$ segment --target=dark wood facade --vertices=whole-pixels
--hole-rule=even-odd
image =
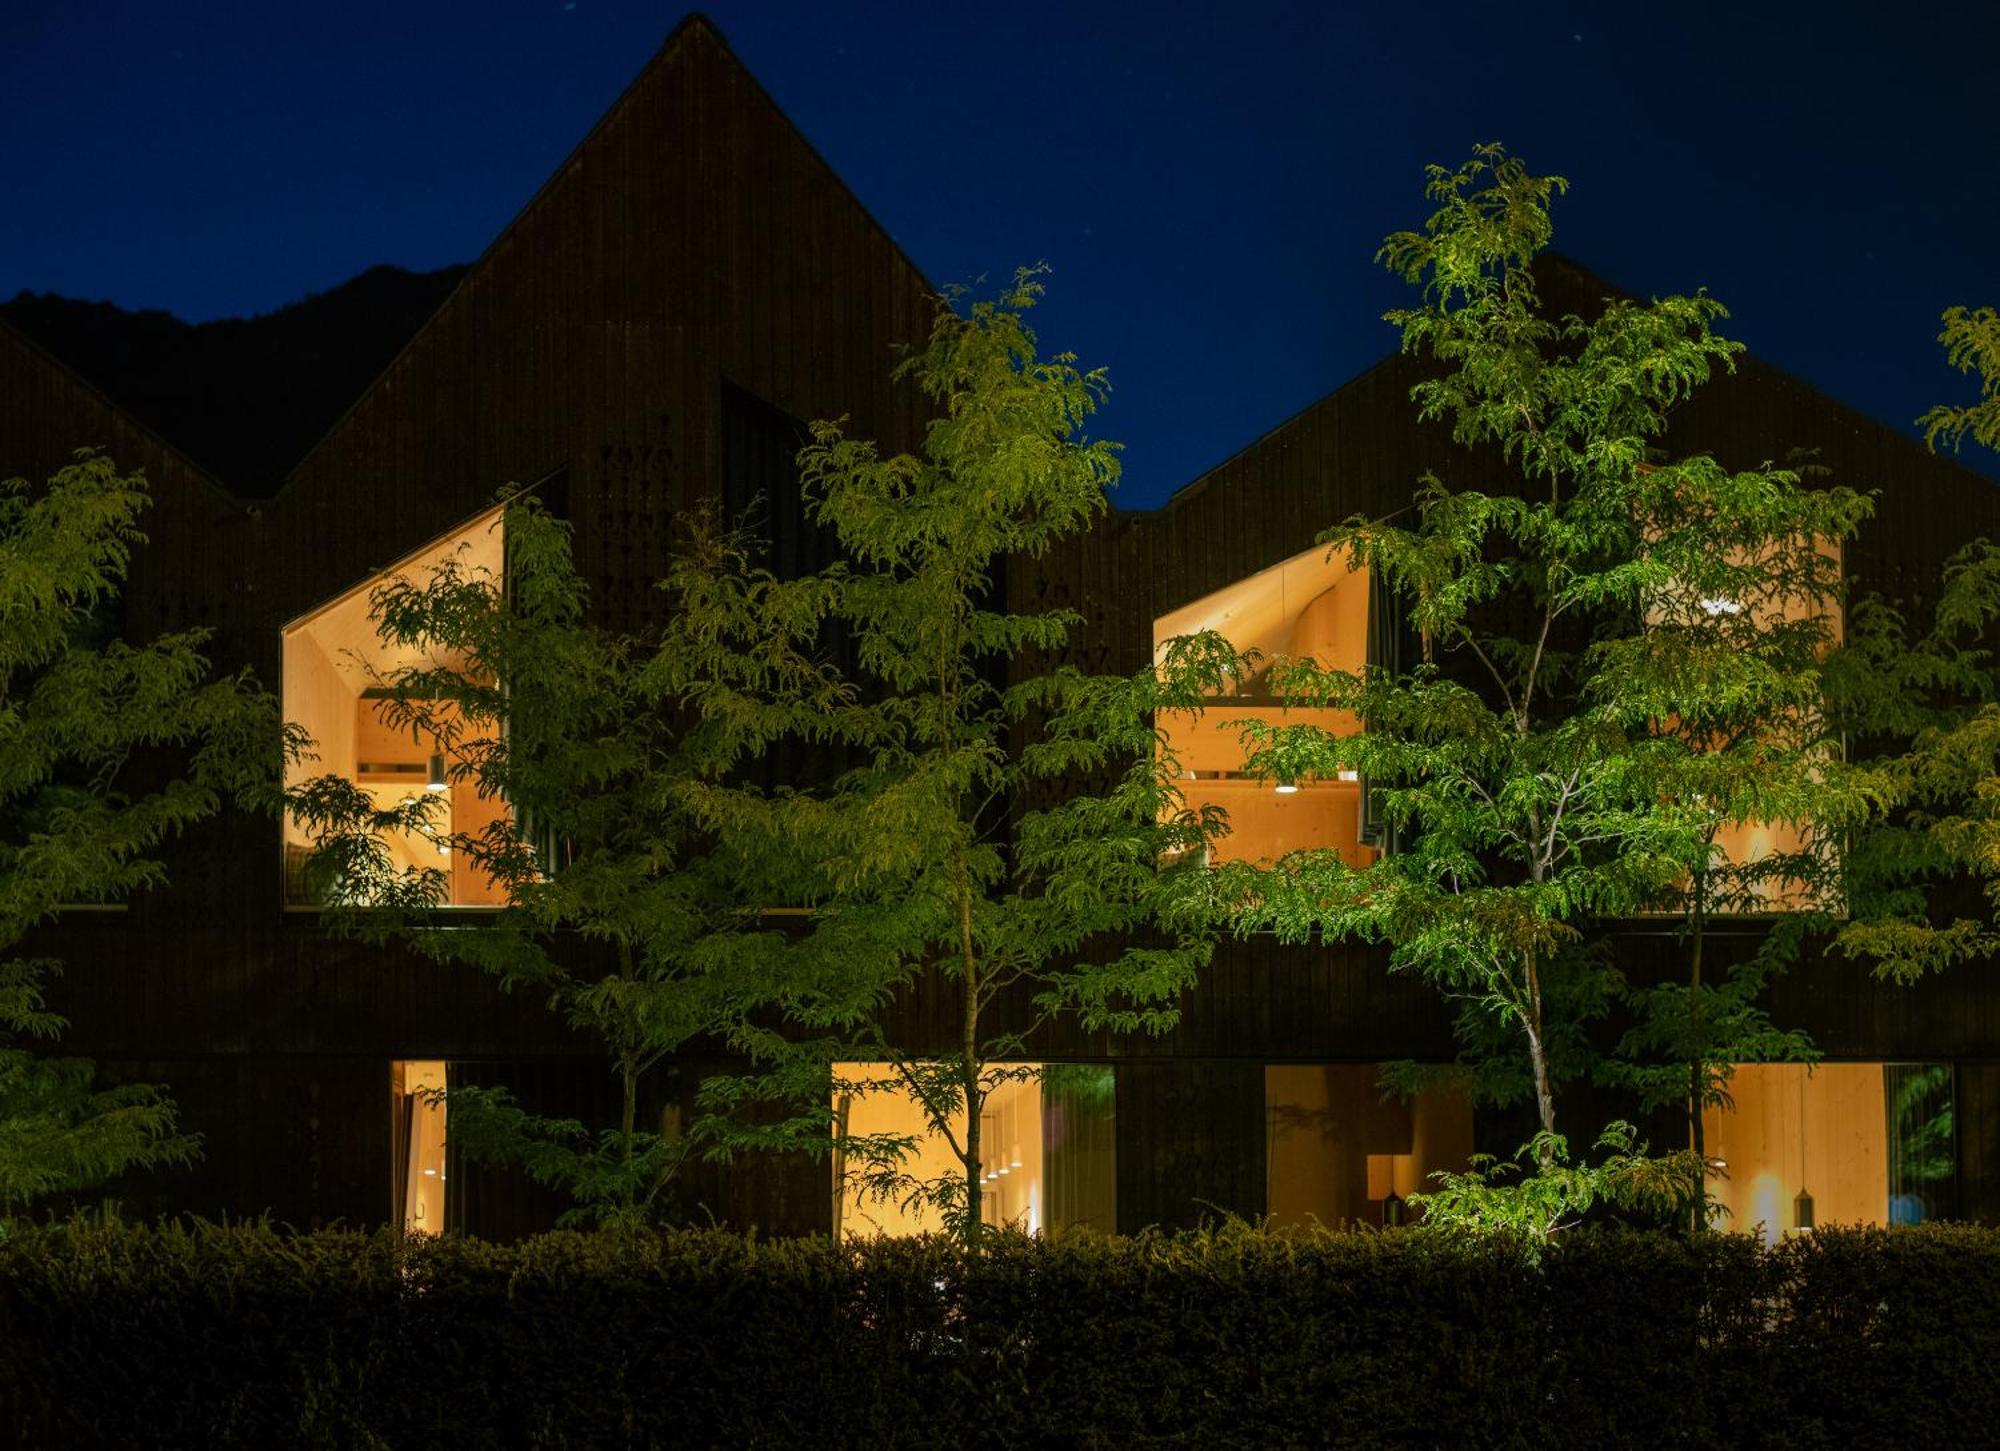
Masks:
[[[787,420],[848,415],[855,433],[906,448],[921,426],[918,399],[888,381],[896,346],[921,340],[934,291],[701,19],[680,29],[389,367],[264,505],[248,505],[33,346],[0,326],[0,467],[43,477],[82,443],[146,471],[158,497],[130,590],[133,631],[212,624],[214,661],[278,682],[283,625],[485,507],[502,484],[556,479],[596,606],[612,624],[644,617],[682,510],[756,494]],[[381,1221],[389,1211],[388,1061],[442,1057],[557,1108],[586,1105],[603,1087],[582,1046],[529,1000],[501,994],[483,979],[327,938],[312,915],[283,909],[276,822],[215,823],[174,852],[171,886],[122,910],[69,916],[34,945],[68,964],[56,1004],[73,1019],[68,1048],[170,1082],[208,1141],[206,1162],[180,1194],[190,1208],[273,1214],[298,1223]],[[1378,953],[1340,945],[1286,950],[1255,940],[1226,942],[1172,1034],[1121,1041],[1055,1026],[1031,1045],[1043,1057],[1118,1061],[1120,1223],[1183,1222],[1212,1204],[1257,1214],[1264,1198],[1264,1064],[1447,1057],[1449,1014],[1423,986],[1388,974]],[[1150,658],[1154,618],[1310,547],[1320,529],[1353,513],[1397,508],[1425,469],[1460,477],[1485,465],[1411,419],[1412,363],[1391,358],[1273,431],[1150,513],[1115,513],[1052,559],[1016,567],[1005,586],[1020,606],[1066,605],[1084,613],[1080,664],[1128,672]],[[1865,581],[1913,600],[1931,589],[1941,558],[1969,536],[2000,537],[2000,491],[1754,360],[1685,410],[1674,441],[1744,465],[1810,446],[1838,481],[1882,490],[1880,514],[1850,558]],[[1842,963],[1810,962],[1778,985],[1776,1010],[1835,1057],[1952,1059],[1960,1068],[1962,1203],[1989,1217],[2000,1211],[2000,987],[1981,974],[1893,989]],[[699,1196],[725,1218],[795,1229],[826,1222],[824,1174],[782,1165],[702,1178]],[[948,1040],[949,1005],[917,990],[902,1010]],[[782,550],[806,563],[817,546],[793,521],[777,521]],[[1633,936],[1633,964],[1666,951],[1661,939]]]

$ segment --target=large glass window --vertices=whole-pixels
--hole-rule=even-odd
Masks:
[[[1451,1089],[1427,1089],[1408,1099],[1385,1094],[1377,1064],[1270,1065],[1266,1070],[1266,1209],[1273,1226],[1316,1223],[1331,1227],[1352,1223],[1391,1224],[1404,1221],[1407,1196],[1430,1187],[1432,1173],[1467,1169],[1473,1149],[1472,1113],[1466,1097]]]
[[[364,581],[285,628],[283,636],[283,706],[286,719],[302,725],[313,738],[317,757],[289,765],[287,785],[330,773],[348,778],[385,809],[423,792],[437,796],[428,832],[398,832],[384,842],[397,868],[435,868],[448,876],[445,905],[488,906],[500,900],[500,888],[471,861],[453,857],[448,840],[453,833],[477,835],[507,810],[503,801],[482,795],[473,779],[454,779],[450,768],[462,753],[445,714],[439,734],[394,728],[385,716],[385,682],[407,666],[462,666],[463,662],[421,656],[415,651],[382,643],[372,611],[371,592],[397,576],[424,584],[441,561],[454,557],[462,570],[498,580],[504,569],[502,511],[496,508]],[[287,819],[284,844],[287,904],[312,906],[302,870],[311,846],[301,823]]]
[[[1703,594],[1691,587],[1663,589],[1648,599],[1645,614],[1652,628],[1688,628],[1700,635],[1738,640],[1745,648],[1782,630],[1806,630],[1821,650],[1839,645],[1844,635],[1844,615],[1829,586],[1843,570],[1844,552],[1839,540],[1819,539],[1815,551],[1822,577],[1787,579],[1782,572],[1770,576],[1761,588],[1746,598]],[[1757,913],[1799,910],[1813,906],[1813,893],[1808,883],[1781,868],[1785,858],[1801,858],[1811,844],[1796,822],[1746,820],[1725,824],[1714,836],[1716,855],[1727,868],[1751,868],[1776,857],[1766,874],[1743,873],[1740,890],[1732,890],[1722,908],[1727,911]],[[1726,563],[1735,566],[1756,562],[1745,550],[1729,551]]]
[[[1271,860],[1296,849],[1335,847],[1352,865],[1365,865],[1377,852],[1363,841],[1362,784],[1352,772],[1329,780],[1259,781],[1247,774],[1239,732],[1248,720],[1315,725],[1332,734],[1353,734],[1360,724],[1350,713],[1331,709],[1285,708],[1269,686],[1270,665],[1279,658],[1312,659],[1327,668],[1359,672],[1368,660],[1370,591],[1367,573],[1314,548],[1156,619],[1154,629],[1156,652],[1177,637],[1213,629],[1240,650],[1256,650],[1266,666],[1231,695],[1215,701],[1198,717],[1177,714],[1161,721],[1161,729],[1186,775],[1181,787],[1188,807],[1221,806],[1228,814],[1231,830],[1211,847],[1212,860]]]
[[[397,1060],[391,1064],[392,1153],[395,1219],[407,1233],[441,1233],[445,1225],[445,1197],[447,1192],[446,1105],[434,1095],[446,1088],[446,1064],[440,1060]]]
[[[1729,1084],[1733,1105],[1707,1111],[1703,1138],[1718,1169],[1709,1191],[1727,1213],[1722,1227],[1774,1240],[1787,1231],[1829,1224],[1899,1224],[1948,1217],[1955,1213],[1956,1155],[1951,1068],[1941,1063],[1824,1063],[1814,1066],[1783,1064],[1737,1065]]]
[[[999,1085],[988,1094],[982,1113],[982,1222],[1034,1232],[1073,1227],[1115,1230],[1115,1070],[1102,1064],[1026,1064],[1037,1075]],[[943,1134],[932,1131],[920,1103],[878,1063],[835,1063],[834,1119],[849,1137],[892,1135],[916,1140],[915,1149],[902,1163],[902,1172],[912,1180],[933,1180],[961,1173],[958,1158]],[[942,1231],[944,1221],[925,1203],[875,1196],[861,1180],[859,1167],[835,1155],[833,1188],[835,1232],[852,1235],[909,1235]],[[951,1128],[962,1143],[963,1116]]]

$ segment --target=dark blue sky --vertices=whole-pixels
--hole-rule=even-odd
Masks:
[[[1146,506],[1380,357],[1394,342],[1378,315],[1399,293],[1370,261],[1381,235],[1422,218],[1421,168],[1490,137],[1572,181],[1556,244],[1615,283],[1642,293],[1707,287],[1733,309],[1733,333],[1772,361],[1899,427],[1932,402],[1968,392],[1934,347],[1937,313],[1950,302],[2000,302],[2000,153],[1992,126],[2000,5],[1761,5],[1153,4],[877,5],[717,0],[706,9],[775,97],[933,280],[963,279],[1044,257],[1056,268],[1042,337],[1109,366],[1117,392],[1103,429],[1128,443],[1126,506]],[[682,9],[607,0],[198,4],[0,0],[0,297],[25,287],[169,310],[192,320],[267,310],[383,261],[425,269],[479,253],[652,54]]]

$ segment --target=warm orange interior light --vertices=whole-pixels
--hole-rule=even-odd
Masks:
[[[1809,1182],[1829,1221],[1880,1224],[1886,1212],[1887,1182],[1882,1071],[1878,1065],[1827,1064],[1810,1074],[1804,1065],[1742,1065],[1735,1070],[1730,1086],[1734,1109],[1710,1109],[1704,1116],[1704,1136],[1710,1155],[1730,1166],[1709,1183],[1710,1194],[1726,1212],[1725,1227],[1774,1241],[1790,1226],[1794,1196]]]
[[[1299,849],[1332,848],[1357,867],[1374,859],[1375,849],[1360,843],[1359,773],[1343,769],[1332,779],[1260,781],[1246,773],[1241,731],[1248,720],[1318,727],[1331,735],[1355,734],[1360,724],[1349,711],[1285,706],[1268,694],[1262,677],[1248,681],[1237,694],[1216,699],[1198,716],[1183,713],[1161,719],[1160,730],[1183,771],[1182,796],[1188,807],[1220,806],[1228,815],[1230,830],[1212,845],[1209,861],[1272,860]],[[1256,651],[1267,663],[1279,657],[1313,661],[1325,668],[1359,672],[1367,657],[1368,582],[1366,573],[1316,547],[1155,619],[1155,650],[1162,658],[1171,639],[1205,630],[1220,632],[1239,650]]]
[[[396,1060],[391,1067],[392,1139],[396,1146],[397,1217],[406,1233],[427,1234],[441,1233],[445,1227],[447,1183],[446,1139],[447,1115],[445,1104],[426,1100],[426,1093],[446,1088],[446,1063],[441,1060]]]
[[[1382,1223],[1384,1202],[1433,1187],[1431,1173],[1464,1170],[1473,1150],[1471,1104],[1460,1094],[1448,1089],[1425,1090],[1411,1100],[1383,1099],[1379,1066],[1367,1063],[1270,1065],[1265,1072],[1267,1127],[1267,1209],[1272,1225]]]
[[[364,790],[382,810],[428,792],[437,795],[429,833],[404,833],[384,842],[396,866],[446,871],[448,905],[495,905],[504,898],[501,889],[471,861],[449,851],[441,839],[456,833],[477,836],[507,811],[503,801],[481,796],[474,779],[451,779],[454,759],[448,741],[393,726],[383,716],[384,701],[374,692],[400,669],[422,665],[457,667],[464,663],[381,642],[372,613],[371,591],[398,576],[421,585],[446,558],[455,558],[466,573],[498,580],[504,566],[503,511],[496,507],[348,590],[284,628],[282,692],[285,718],[303,726],[314,739],[317,758],[287,764],[288,786],[324,774],[345,776]],[[288,818],[284,833],[289,901],[307,906],[295,870],[310,848],[303,826]]]

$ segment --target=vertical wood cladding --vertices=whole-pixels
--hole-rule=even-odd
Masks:
[[[793,419],[840,416],[891,450],[917,442],[921,400],[888,378],[899,344],[921,340],[935,304],[931,287],[732,56],[715,30],[697,17],[682,27],[381,376],[298,466],[275,500],[248,507],[30,345],[0,326],[0,470],[45,477],[79,444],[104,444],[124,468],[144,464],[158,497],[131,582],[132,626],[139,633],[198,622],[219,626],[212,653],[219,670],[251,666],[269,687],[279,684],[281,626],[488,505],[499,487],[560,474],[594,611],[607,625],[639,626],[655,612],[677,517],[722,492],[724,377]],[[73,1050],[224,1055],[242,1069],[240,1145],[212,1135],[213,1153],[241,1168],[222,1208],[373,1221],[386,1214],[385,1154],[334,1125],[334,1098],[356,1122],[388,1124],[387,1062],[412,1055],[521,1062],[578,1052],[576,1039],[532,1000],[506,996],[478,978],[324,938],[310,916],[282,914],[278,823],[236,819],[205,827],[169,856],[170,886],[117,913],[65,920],[35,944],[69,963],[55,1004],[73,1018]],[[763,1222],[808,1222],[825,1212],[825,1186],[784,1164],[729,1188],[730,1203]]]
[[[217,669],[251,668],[277,688],[281,625],[487,506],[501,485],[559,476],[596,615],[623,628],[652,619],[679,514],[766,493],[779,569],[808,569],[824,543],[800,519],[785,451],[799,420],[835,416],[892,452],[919,444],[923,400],[888,377],[898,345],[921,343],[937,305],[930,287],[703,21],[687,21],[376,382],[298,466],[276,500],[252,507],[0,324],[0,471],[43,478],[88,443],[149,474],[156,494],[127,604],[133,633],[209,624]],[[32,945],[68,963],[54,1005],[73,1019],[69,1047],[104,1056],[207,1061],[201,1083],[234,1082],[243,1116],[210,1133],[230,1208],[297,1219],[384,1214],[389,1060],[422,1056],[573,1074],[583,1046],[532,1000],[500,993],[483,977],[325,938],[310,916],[282,914],[277,823],[236,819],[204,826],[169,855],[170,884],[121,912],[70,917]],[[1448,1008],[1420,983],[1386,973],[1379,951],[1225,942],[1174,1033],[1113,1041],[1057,1022],[1036,1031],[1033,1054],[1119,1061],[1120,1224],[1188,1222],[1202,1200],[1250,1214],[1263,1205],[1263,1064],[1450,1055]],[[1155,513],[1112,513],[1041,561],[1015,561],[1003,585],[1018,608],[1071,607],[1085,617],[1069,655],[1086,670],[1132,672],[1150,660],[1154,618],[1310,547],[1321,530],[1352,515],[1400,510],[1426,470],[1462,486],[1505,487],[1492,462],[1415,423],[1407,394],[1421,367],[1397,356],[1366,372],[1197,479]],[[1680,414],[1670,444],[1743,467],[1812,447],[1833,481],[1882,491],[1878,513],[1848,557],[1865,586],[1919,605],[1934,595],[1940,561],[1970,536],[2000,536],[2000,490],[1768,367],[1748,360]],[[1999,1211],[2000,981],[1969,972],[1906,990],[1878,985],[1850,963],[1810,960],[1778,983],[1773,1008],[1839,1058],[1961,1058],[1965,1130],[1967,1205]],[[824,1172],[787,1164],[729,1180],[690,1178],[717,1211],[770,1225],[820,1224],[827,1209]],[[948,1044],[951,1004],[937,983],[921,983],[898,1003],[904,1042]],[[1635,936],[1627,954],[1636,970],[1663,970],[1668,948]],[[1597,286],[1571,268],[1572,291]]]
[[[1461,448],[1440,428],[1418,424],[1408,394],[1423,373],[1417,361],[1395,356],[1366,372],[1186,486],[1156,513],[1112,515],[1039,561],[1014,564],[1008,586],[1027,608],[1077,608],[1086,620],[1068,655],[1084,670],[1126,673],[1151,659],[1153,619],[1313,546],[1318,533],[1356,514],[1384,515],[1405,508],[1421,475],[1431,471],[1455,486],[1505,490],[1509,479],[1490,454]],[[1792,460],[1804,449],[1826,481],[1879,492],[1876,515],[1847,554],[1859,587],[1919,608],[1933,598],[1943,560],[1972,537],[2000,538],[2000,488],[1754,359],[1744,359],[1677,414],[1665,446],[1680,453],[1707,452],[1732,469]],[[1439,1041],[1427,990],[1383,973],[1380,953],[1363,953],[1352,971],[1331,948],[1282,948],[1267,940],[1228,944],[1165,1052],[1267,1052],[1273,1060],[1316,1053],[1342,1058],[1398,1054],[1413,1040]],[[1811,956],[1776,984],[1772,1000],[1780,1021],[1805,1028],[1831,1056],[1857,1059],[1993,1054],[2000,1046],[2000,981],[1987,974],[1961,974],[1908,988],[1879,984],[1854,962]],[[1605,288],[1567,262],[1555,258],[1549,265],[1549,296],[1580,310]],[[1664,970],[1672,945],[1648,930],[1631,937],[1620,955],[1638,975]]]
[[[667,1188],[676,1219],[687,1223],[718,1222],[775,1234],[827,1233],[832,1219],[829,1164],[801,1155],[753,1155],[731,1167],[708,1163],[696,1154],[682,1164]],[[569,1057],[505,1061],[452,1061],[448,1066],[448,1085],[505,1088],[525,1110],[543,1117],[575,1119],[591,1133],[619,1123],[622,1107],[620,1083],[601,1057]],[[531,1181],[522,1171],[484,1165],[453,1151],[447,1175],[446,1218],[449,1227],[495,1241],[512,1241],[547,1229],[570,1204],[564,1194]],[[698,1058],[653,1071],[642,1082],[635,1123],[640,1132],[673,1132],[693,1119],[699,1080],[718,1065]]]
[[[1120,1233],[1132,1233],[1148,1226],[1186,1228],[1231,1212],[1251,1219],[1263,1212],[1266,1195],[1265,1071],[1262,1062],[1216,1061],[1187,1062],[1127,1060],[1118,1064],[1116,1110],[1117,1218]]]
[[[888,378],[898,343],[920,340],[935,300],[927,283],[700,19],[683,26],[399,355],[297,468],[274,501],[248,507],[26,342],[0,327],[0,469],[45,477],[77,444],[104,443],[124,465],[145,464],[158,496],[135,567],[130,609],[134,631],[212,623],[217,669],[252,667],[269,687],[279,684],[281,626],[488,505],[500,486],[560,474],[593,607],[608,625],[638,626],[655,612],[678,516],[722,493],[724,377],[792,419],[847,415],[853,429],[898,450],[917,441],[920,399]],[[206,826],[170,855],[171,884],[89,935],[104,971],[77,961],[64,991],[82,1036],[123,1037],[128,994],[156,995],[179,1010],[145,1028],[200,1052],[247,997],[285,1021],[296,1013],[277,1000],[300,971],[355,998],[333,1015],[359,1031],[395,1016],[391,1005],[443,991],[436,973],[414,987],[393,953],[349,969],[353,954],[282,915],[277,823],[237,819]],[[463,996],[459,1048],[514,1037],[520,1007]],[[387,1057],[415,1051],[415,1044],[386,1041]],[[772,498],[779,510],[796,510],[796,493]]]
[[[1958,1142],[1958,1214],[1963,1218],[1989,1223],[2000,1222],[2000,1063],[1989,1060],[1956,1064],[1954,1087],[1954,1116]]]
[[[833,527],[810,520],[801,500],[797,454],[811,440],[807,424],[726,379],[721,386],[721,519],[725,528],[744,531],[757,543],[759,561],[781,580],[799,580],[835,562],[839,553]]]

